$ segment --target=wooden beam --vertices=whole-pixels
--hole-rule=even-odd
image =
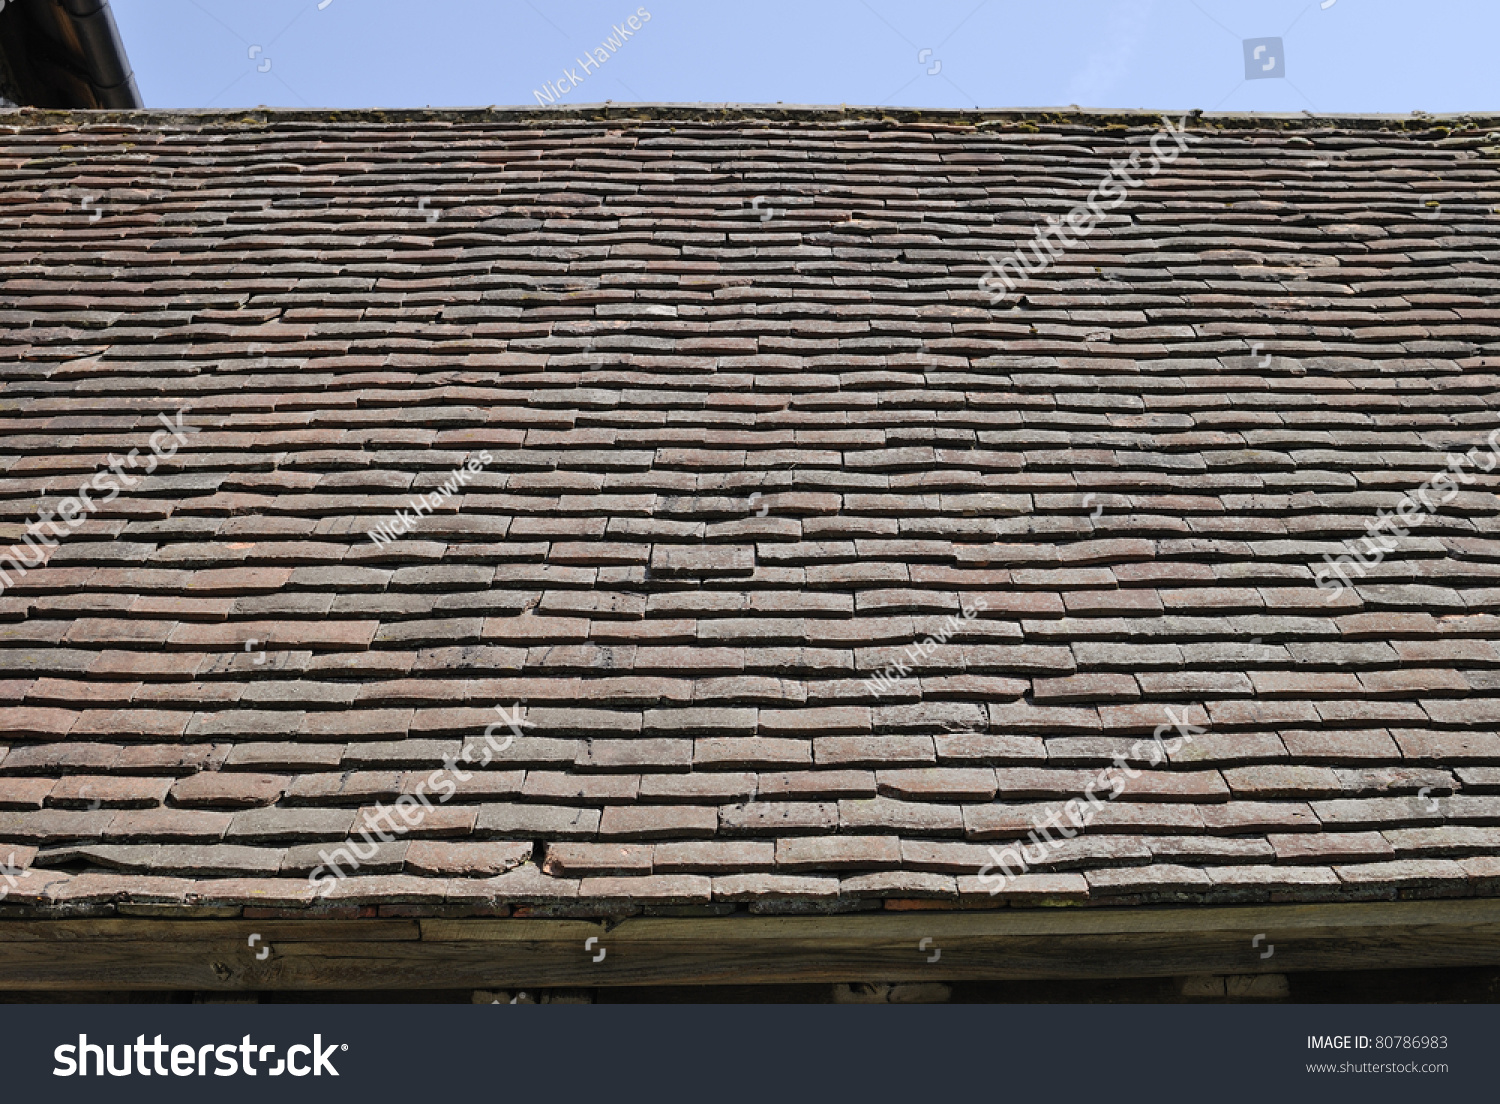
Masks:
[[[1057,909],[862,914],[820,917],[629,918],[614,924],[581,920],[162,920],[142,918],[0,921],[0,988],[19,990],[164,990],[483,989],[661,984],[822,983],[826,982],[1081,979],[1500,965],[1500,899],[1170,909]]]

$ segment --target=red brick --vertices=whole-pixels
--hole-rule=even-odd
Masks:
[[[1143,802],[1115,801],[1097,809],[1090,830],[1103,833],[1128,831],[1151,834],[1188,833],[1204,830],[1206,819],[1210,811],[1225,808],[1224,804],[1151,803]]]
[[[314,902],[318,890],[304,877],[294,878],[213,878],[194,881],[188,896],[189,903],[210,907],[257,905],[263,907],[306,907]]]
[[[1459,671],[1451,669],[1407,669],[1403,669],[1360,672],[1358,678],[1366,693],[1408,695],[1419,693],[1440,693],[1446,691],[1467,694],[1470,689],[1468,682]]]
[[[1139,703],[1126,705],[1106,705],[1098,707],[1098,713],[1104,729],[1111,733],[1132,733],[1155,734],[1157,729],[1167,726],[1161,737],[1166,740],[1184,738],[1187,733],[1179,731],[1177,725],[1204,727],[1210,723],[1202,705],[1172,705]]]
[[[810,766],[812,762],[812,748],[809,740],[759,737],[742,738],[732,737],[699,737],[694,742],[694,769],[723,769],[770,768],[792,766]]]
[[[758,734],[765,736],[812,736],[862,734],[871,732],[871,710],[865,706],[834,706],[832,707],[792,709],[759,709],[758,714]]]
[[[1486,665],[1495,663],[1498,653],[1489,641],[1460,639],[1425,639],[1421,640],[1393,640],[1389,643],[1404,664],[1418,664],[1475,662]]]
[[[445,875],[470,878],[496,876],[520,866],[531,858],[533,848],[531,843],[511,842],[466,843],[430,840],[413,840],[407,848],[405,856],[405,872],[438,876]]]
[[[274,591],[285,587],[292,577],[293,568],[280,568],[259,567],[255,568],[233,568],[196,571],[186,585],[188,590],[197,594],[223,594],[238,596],[249,593]]]
[[[1494,854],[1500,846],[1500,826],[1443,825],[1432,827],[1387,830],[1383,834],[1384,839],[1402,856],[1453,857],[1483,853]]]
[[[149,709],[85,710],[69,734],[75,737],[102,737],[124,740],[152,740],[169,741],[181,737],[185,732],[192,716],[191,712]]]
[[[1379,724],[1422,723],[1426,718],[1421,708],[1414,703],[1373,700],[1366,699],[1362,700],[1338,701],[1320,701],[1312,703],[1322,721],[1327,724],[1353,724],[1358,725]]]
[[[959,896],[966,901],[977,902],[990,901],[1002,904],[1042,905],[1083,903],[1090,897],[1088,882],[1084,875],[1073,873],[1029,873],[1006,877],[991,871],[986,880],[976,875],[956,878]]]
[[[640,776],[636,774],[585,775],[568,772],[532,769],[526,772],[522,792],[527,799],[570,802],[609,804],[635,801],[639,791]]]
[[[1411,729],[1394,729],[1389,736],[1400,749],[1400,754],[1410,760],[1436,763],[1442,765],[1464,762],[1487,762],[1500,760],[1500,735],[1488,732],[1442,731]],[[1392,754],[1383,758],[1397,758]]]
[[[65,906],[71,905],[100,904],[122,901],[140,904],[165,905],[185,905],[193,885],[191,879],[143,876],[139,874],[90,873],[85,872],[49,888],[48,895],[51,902]]]
[[[1340,795],[1342,789],[1339,780],[1331,769],[1323,767],[1274,764],[1227,769],[1222,773],[1236,797],[1243,796],[1258,798],[1320,798]]]
[[[408,735],[414,713],[413,709],[387,709],[319,710],[307,712],[303,717],[298,734],[310,740],[361,740],[402,739]]]
[[[1358,679],[1353,674],[1332,672],[1264,671],[1250,671],[1249,676],[1257,693],[1264,697],[1321,697],[1343,695],[1357,695],[1363,692]]]
[[[476,834],[533,839],[543,838],[547,840],[591,838],[596,834],[600,818],[599,810],[556,805],[486,803],[479,811],[474,827]],[[461,831],[450,834],[466,834]]]
[[[1465,700],[1447,699],[1426,699],[1420,705],[1427,715],[1435,724],[1468,727],[1493,727],[1500,723],[1500,699],[1469,698]]]
[[[653,867],[657,872],[707,873],[711,874],[740,873],[773,870],[775,865],[775,844],[768,840],[711,840],[713,841],[657,843],[654,848]]]
[[[924,901],[934,904],[956,901],[958,894],[954,877],[930,873],[897,870],[848,875],[841,880],[841,892],[845,897],[882,899],[887,910],[911,910]]]
[[[666,577],[687,576],[713,577],[751,574],[755,566],[755,550],[749,547],[673,545],[658,545],[652,549],[650,567],[653,575]]]
[[[1071,732],[1096,732],[1100,730],[1104,711],[1133,708],[1116,706],[1087,707],[1055,705],[1033,705],[1028,701],[1010,703],[992,703],[988,706],[989,724],[992,729],[1004,732],[1060,733]]]
[[[291,780],[288,776],[215,771],[198,773],[176,783],[171,789],[171,797],[174,804],[189,808],[247,808],[275,804],[286,791]]]
[[[191,679],[206,658],[198,652],[186,652],[176,655],[166,655],[159,651],[104,651],[91,663],[86,673],[92,678],[118,678]]]
[[[17,679],[0,679],[0,701],[20,702],[29,698],[27,705],[62,705],[84,704],[96,684],[48,678],[37,679],[21,678]],[[126,702],[134,687],[99,687],[100,692],[109,695],[124,693]],[[43,688],[38,693],[37,687]],[[59,699],[58,690],[62,693]]]
[[[231,822],[231,814],[196,810],[164,808],[115,813],[104,833],[105,839],[122,842],[145,841],[164,843],[193,842],[213,843],[221,839]]]
[[[1366,638],[1389,639],[1393,637],[1418,636],[1436,636],[1441,631],[1437,622],[1430,613],[1369,612],[1342,616],[1335,619],[1335,624],[1344,637],[1355,639]]]
[[[533,864],[528,863],[514,870],[490,879],[454,879],[449,882],[447,900],[455,904],[492,904],[500,902],[511,902],[516,904],[568,902],[577,898],[579,881],[575,879],[548,877]],[[518,911],[515,915],[526,915],[525,911]]]
[[[1266,608],[1277,613],[1298,613],[1326,615],[1331,612],[1362,609],[1364,602],[1356,591],[1348,589],[1334,593],[1311,586],[1299,587],[1261,587],[1259,593],[1264,599]]]
[[[840,879],[836,876],[804,876],[768,873],[744,873],[713,878],[713,896],[715,901],[750,902],[785,900],[806,901],[830,900],[839,897]]]
[[[0,707],[0,739],[59,739],[67,734],[81,715],[73,710],[24,706]]]
[[[38,778],[0,777],[0,809],[12,809],[16,810],[41,809],[47,796],[57,784],[56,778]]]
[[[901,833],[907,835],[961,835],[964,829],[962,808],[958,804],[927,801],[903,801],[881,796],[871,799],[846,799],[839,802],[839,826],[841,831],[859,832],[864,831]]]
[[[236,600],[232,598],[213,599],[163,595],[149,595],[136,598],[130,607],[131,616],[144,617],[158,616],[174,620],[190,620],[223,621],[227,619]]]
[[[378,826],[390,834],[392,825],[398,825],[415,841],[420,838],[441,837],[462,837],[471,834],[475,828],[478,808],[450,805],[409,805],[404,807],[409,811],[404,816],[400,807],[382,804],[385,814],[382,818],[380,807],[362,807],[354,818],[352,826],[348,830],[350,834],[359,833],[368,827],[373,834]],[[295,812],[315,812],[309,809]]]
[[[443,905],[447,898],[448,882],[443,878],[395,874],[358,875],[341,878],[323,900],[331,905],[343,902],[369,904],[381,903]]]
[[[840,822],[838,806],[827,802],[781,802],[757,801],[753,803],[724,807],[720,817],[722,832],[726,835],[779,836],[837,830]]]
[[[1121,589],[1117,590],[1086,590],[1067,592],[1062,595],[1069,616],[1106,616],[1117,614],[1139,616],[1162,613],[1163,603],[1155,590],[1145,589]]]
[[[1280,866],[1210,866],[1203,868],[1215,889],[1248,890],[1268,890],[1294,893],[1306,890],[1336,891],[1340,881],[1328,866]]]
[[[867,767],[910,765],[933,765],[937,760],[932,736],[908,736],[887,735],[864,737],[820,737],[814,741],[815,755],[818,766]]]
[[[929,767],[920,769],[881,770],[876,774],[880,793],[900,798],[955,803],[962,801],[992,801],[996,794],[995,772],[987,768],[953,768]]]
[[[1201,892],[1209,888],[1211,883],[1208,875],[1201,868],[1167,864],[1153,864],[1145,867],[1127,867],[1115,869],[1091,870],[1086,873],[1091,895],[1096,897],[1143,893],[1164,893]]]
[[[579,769],[587,771],[616,771],[630,773],[646,771],[689,771],[693,765],[694,745],[691,739],[663,739],[637,738],[614,740],[586,740],[582,742],[576,763]]]
[[[1290,701],[1214,701],[1206,703],[1211,726],[1278,726],[1317,724],[1322,720],[1317,710],[1309,703]]]
[[[602,813],[599,829],[600,836],[630,839],[685,838],[711,837],[717,833],[719,820],[717,808],[692,806],[608,806]]]
[[[832,770],[824,769],[789,772],[764,773],[759,776],[756,790],[757,796],[763,799],[788,798],[793,799],[820,800],[844,798],[873,798],[877,792],[875,772],[865,770]]]
[[[1349,829],[1362,828],[1393,828],[1411,825],[1437,823],[1443,820],[1441,806],[1436,802],[1411,795],[1362,798],[1324,800],[1313,803],[1313,811],[1325,827]]]
[[[896,869],[901,863],[900,842],[895,836],[846,836],[840,835],[787,838],[778,840],[776,846],[776,864],[778,869],[790,871],[821,870],[863,870]]]
[[[29,868],[39,850],[34,846],[15,844],[0,844],[0,860],[12,873]]]
[[[1051,592],[986,591],[974,597],[985,600],[984,614],[988,617],[1061,617],[1066,612],[1062,596]],[[917,566],[913,564],[913,581],[917,582]]]
[[[674,874],[637,877],[598,877],[582,879],[579,889],[579,898],[614,899],[661,904],[699,904],[711,901],[713,882],[707,877],[688,874]],[[608,936],[600,940],[607,952]]]
[[[493,708],[454,706],[441,708],[420,708],[411,712],[406,731],[412,738],[437,736],[480,735],[490,725],[500,723],[499,716]],[[502,723],[499,742],[504,743],[504,735],[510,732]]]
[[[1436,888],[1467,884],[1468,876],[1459,863],[1446,859],[1400,859],[1392,861],[1339,866],[1333,868],[1341,881],[1349,885],[1403,888]]]
[[[1036,679],[1033,683],[1033,697],[1038,702],[1058,703],[1079,702],[1111,702],[1132,700],[1140,697],[1140,690],[1134,678],[1128,675],[1118,674],[1090,673],[1051,679]]]
[[[1180,697],[1184,696],[1218,698],[1228,695],[1251,695],[1254,689],[1248,675],[1232,671],[1170,671],[1166,672],[1140,672],[1135,676],[1142,690],[1152,696]]]
[[[176,621],[115,620],[100,618],[82,618],[73,622],[63,640],[69,646],[160,647],[177,627]]]
[[[1265,600],[1256,589],[1248,587],[1186,587],[1160,591],[1160,597],[1166,609],[1173,612],[1201,612],[1210,611],[1225,613],[1259,611],[1265,607]]]
[[[963,664],[966,672],[1005,675],[1030,675],[1059,676],[1074,673],[1076,666],[1072,651],[1065,647],[1030,644],[1011,645],[963,644],[962,648]]]
[[[958,698],[978,702],[1003,701],[1020,698],[1032,685],[1030,680],[980,675],[964,675],[940,676],[920,678],[920,694],[927,700]]]
[[[1119,801],[1182,801],[1200,803],[1213,803],[1230,800],[1230,791],[1219,771],[1209,770],[1144,770],[1138,767],[1140,778],[1126,779],[1126,789]]]
[[[508,644],[576,643],[588,640],[589,622],[586,618],[534,616],[529,614],[517,617],[492,617],[484,620],[480,639]]]
[[[714,772],[683,774],[648,774],[641,777],[639,793],[640,800],[648,802],[712,805],[737,800],[745,800],[757,793],[756,775],[748,772]]]
[[[605,844],[560,842],[548,846],[542,869],[549,875],[575,877],[603,875],[645,875],[651,873],[653,847],[649,844]]]
[[[366,650],[380,627],[376,620],[335,620],[301,621],[284,620],[279,621],[236,622],[221,624],[191,623],[177,625],[167,640],[167,647],[180,650],[241,651],[248,639],[267,641],[267,647],[279,650],[307,649],[325,651]]]
[[[938,761],[945,765],[961,763],[993,765],[1045,762],[1047,758],[1046,744],[1041,737],[980,733],[954,733],[934,736]]]
[[[1281,741],[1294,758],[1316,762],[1344,765],[1370,760],[1399,760],[1402,753],[1385,729],[1356,729],[1352,730],[1289,730],[1281,732]],[[1500,736],[1495,741],[1496,754],[1500,754]]]
[[[902,841],[902,856],[904,868],[948,873],[971,874],[990,861],[988,847],[977,843],[907,839]]]
[[[1240,835],[1252,832],[1271,832],[1316,831],[1319,827],[1319,821],[1308,804],[1296,802],[1241,801],[1232,800],[1225,804],[1201,807],[1201,815],[1207,832],[1229,835]]]
[[[48,796],[48,805],[60,808],[150,808],[162,805],[173,782],[171,778],[156,778],[129,776],[103,776],[69,775],[59,781]]]
[[[744,648],[718,647],[641,646],[635,651],[635,670],[643,672],[686,674],[693,676],[736,673],[745,668],[745,652]]]
[[[31,684],[24,694],[28,705],[43,705],[77,707],[96,705],[122,706],[128,704],[144,685],[139,682],[98,682],[43,678]],[[0,692],[0,700],[20,700],[23,695],[19,683],[13,695]]]

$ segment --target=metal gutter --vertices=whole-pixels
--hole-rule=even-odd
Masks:
[[[107,0],[8,0],[0,8],[0,78],[7,87],[3,93],[21,104],[34,107],[130,110],[145,107]]]

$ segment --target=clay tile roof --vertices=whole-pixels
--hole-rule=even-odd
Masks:
[[[123,902],[306,909],[393,903],[455,915],[517,904],[590,915],[678,904],[842,909],[921,900],[977,905],[1337,900],[1495,893],[1500,850],[1500,548],[1490,431],[1500,426],[1500,167],[1489,118],[1186,116],[1192,140],[1150,173],[1155,114],[590,107],[558,112],[0,114],[0,555],[0,687],[0,849],[9,913],[107,910]],[[1066,218],[1131,151],[1144,151],[1121,201],[1000,303],[979,282],[1051,216]],[[1327,565],[1406,501],[1408,527],[1333,583]],[[84,487],[88,499],[32,538],[27,523]],[[1026,866],[995,893],[994,858],[1020,843]]]

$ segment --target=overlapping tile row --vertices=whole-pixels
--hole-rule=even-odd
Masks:
[[[657,111],[612,120],[596,113],[72,117],[0,111],[0,537],[24,562],[0,564],[0,852],[10,871],[0,912],[311,910],[420,914],[842,909],[1363,899],[1495,893],[1500,881],[1500,472],[1479,472],[1348,590],[1319,590],[1313,569],[1500,423],[1500,164],[1492,120],[1188,120],[1203,140],[1129,195],[1088,242],[1031,279],[1019,308],[991,306],[978,277],[1157,130],[1156,117]],[[1163,724],[1166,710],[1203,729],[994,895],[978,871]],[[437,772],[454,785],[321,897],[309,876]],[[97,492],[73,533],[21,544],[29,521],[86,486]],[[367,537],[470,461],[477,470],[398,540]],[[516,702],[527,723],[500,752],[484,733]]]

